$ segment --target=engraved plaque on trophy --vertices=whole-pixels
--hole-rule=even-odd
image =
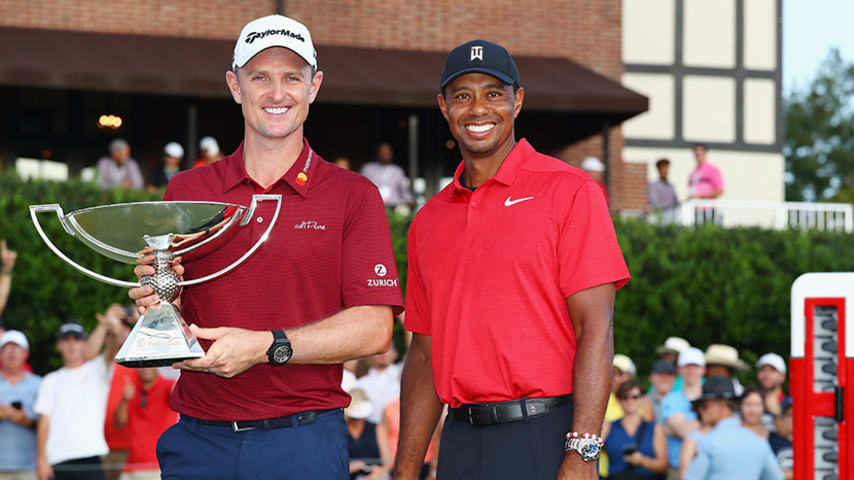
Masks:
[[[181,287],[198,284],[221,276],[235,268],[255,252],[268,237],[278,217],[282,202],[281,195],[254,195],[249,206],[214,202],[168,201],[127,203],[86,208],[64,214],[59,204],[30,205],[30,214],[36,229],[49,248],[60,258],[87,276],[112,285],[131,288],[151,284],[160,299],[160,303],[147,309],[137,322],[116,356],[116,363],[133,368],[168,366],[175,362],[204,356],[204,352],[182,317],[180,309],[173,303],[178,296]],[[102,255],[121,262],[136,265],[141,258],[154,255],[155,274],[142,278],[140,282],[123,281],[102,275],[76,263],[57,248],[44,233],[36,215],[41,212],[55,212],[66,232]],[[200,278],[181,280],[171,268],[173,258],[180,256],[184,264],[215,252],[235,237],[239,231],[253,220],[258,202],[276,201],[275,212],[264,233],[242,256],[223,269]]]

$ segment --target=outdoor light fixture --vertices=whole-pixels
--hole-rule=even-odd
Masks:
[[[117,129],[122,126],[123,121],[121,117],[112,114],[108,115],[104,114],[99,117],[98,122],[99,128],[106,128]]]

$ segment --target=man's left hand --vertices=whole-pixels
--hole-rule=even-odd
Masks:
[[[266,353],[269,347],[273,342],[273,334],[269,331],[255,331],[231,327],[201,328],[194,324],[189,327],[193,334],[200,339],[214,340],[213,344],[209,347],[204,357],[197,359],[187,360],[173,364],[173,368],[179,368],[184,370],[211,373],[222,377],[229,378],[239,375],[255,365],[268,362]]]
[[[577,452],[568,452],[565,457],[558,475],[558,480],[598,480],[598,475],[597,471],[598,463],[594,461],[592,462],[585,462]]]

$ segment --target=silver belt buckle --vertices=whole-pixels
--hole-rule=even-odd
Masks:
[[[468,417],[471,425],[474,425],[473,418],[472,410],[471,406],[469,406],[467,407],[468,413]]]
[[[242,428],[238,426],[239,422],[235,421],[232,421],[231,423],[234,432],[239,432],[248,431],[256,429],[256,427],[244,427]]]

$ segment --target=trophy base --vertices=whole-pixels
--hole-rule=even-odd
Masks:
[[[205,354],[196,338],[189,329],[178,308],[171,303],[163,302],[159,305],[148,309],[144,315],[140,317],[116,356],[116,362],[123,366],[131,368],[140,368],[170,366],[174,363],[189,359],[200,358]]]

